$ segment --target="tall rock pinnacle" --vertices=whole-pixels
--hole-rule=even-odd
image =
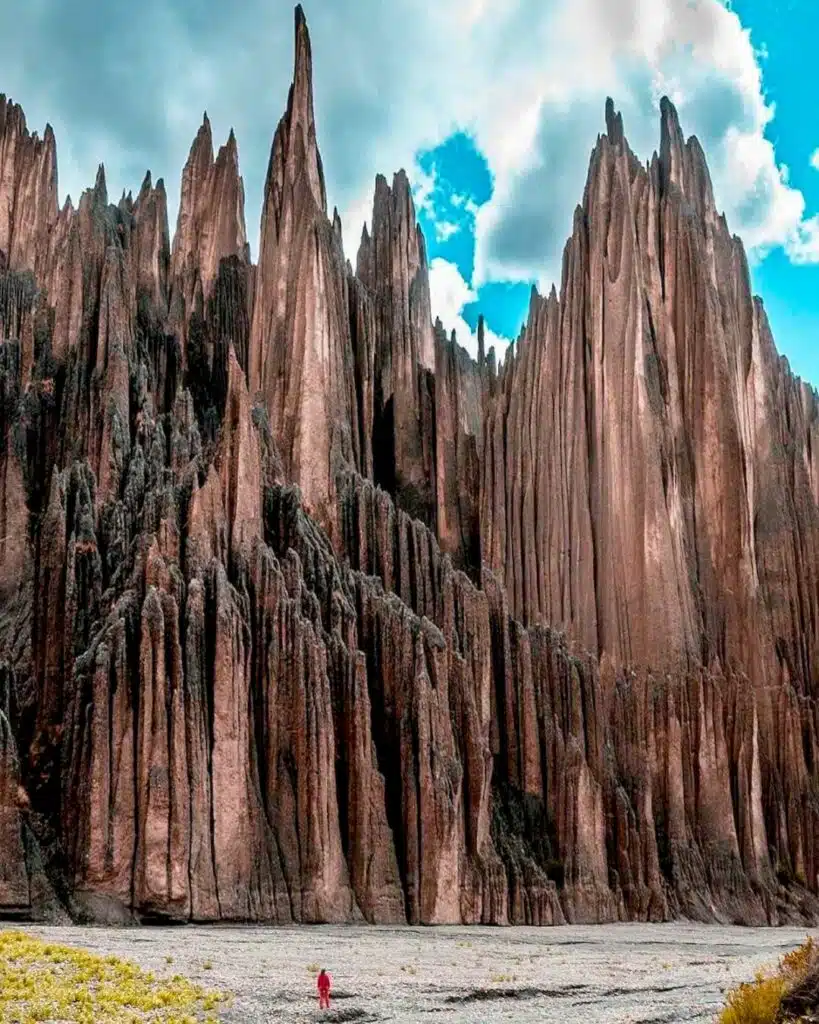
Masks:
[[[381,174],[376,179],[371,235],[364,234],[358,254],[357,274],[371,296],[375,317],[375,416],[372,439],[376,480],[394,495],[403,507],[434,527],[436,501],[432,421],[434,400],[432,382],[435,365],[435,354],[425,242],[417,222],[408,178],[403,170],[394,176],[392,188]]]
[[[296,161],[303,161],[309,184],[317,203],[323,212],[327,213],[327,203],[323,170],[317,143],[313,99],[313,66],[311,44],[306,20],[300,4],[295,10],[296,38],[294,78],[288,100],[289,148]]]
[[[46,128],[43,139],[29,133],[22,109],[0,93],[0,248],[8,265],[16,269],[33,266],[38,256],[42,260],[48,244],[48,234],[58,215],[57,168],[55,139],[50,124]]]
[[[296,10],[294,79],[285,113],[274,135],[265,189],[250,345],[249,384],[266,405],[288,476],[300,484],[307,503],[329,527],[334,517],[335,475],[344,464],[360,465],[360,448],[345,263],[341,239],[328,218],[323,172],[317,145],[313,111],[311,47],[306,22],[300,8]]]
[[[221,147],[214,161],[210,121],[205,113],[183,172],[180,202],[171,263],[174,315],[182,331],[192,312],[197,310],[202,313],[218,276],[220,262],[231,256],[249,264],[244,209],[244,186],[239,171],[238,148],[232,129],[227,142]]]

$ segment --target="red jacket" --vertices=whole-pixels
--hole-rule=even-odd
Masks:
[[[331,986],[331,976],[327,973],[319,974],[317,981],[317,987],[320,994],[325,994],[329,993]]]

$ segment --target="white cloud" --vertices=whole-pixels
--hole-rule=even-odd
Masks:
[[[477,294],[453,263],[441,258],[436,258],[431,261],[429,269],[431,304],[433,316],[439,318],[448,334],[454,329],[458,341],[473,357],[477,357],[477,335],[462,316],[466,306],[476,301]],[[485,332],[485,348],[487,352],[494,346],[497,358],[501,360],[510,340],[496,334],[487,328]]]
[[[813,153],[810,160],[811,166],[815,169],[819,171],[819,147]]]
[[[814,216],[801,222],[787,242],[787,251],[792,261],[798,265],[819,263],[819,216]]]
[[[427,171],[416,159],[412,174],[412,191],[417,214],[423,214],[433,224],[436,238],[439,243],[444,243],[462,230],[469,221],[474,221],[479,209],[469,196],[453,192],[448,184],[441,179],[433,162]]]
[[[435,225],[435,231],[437,240],[442,243],[450,239],[462,229],[462,225],[444,220],[436,220]]]
[[[624,116],[626,132],[636,152],[646,160],[659,143],[658,100],[667,93],[677,105],[684,130],[701,138],[714,179],[716,200],[726,211],[731,226],[759,255],[778,245],[801,259],[811,258],[812,248],[803,243],[812,223],[803,221],[805,206],[803,195],[788,184],[787,169],[778,165],[773,146],[763,133],[775,114],[763,93],[761,59],[737,14],[717,0],[563,0],[554,7],[551,44],[540,63],[530,66],[528,80],[518,82],[518,103],[530,111],[537,102],[536,128],[527,125],[522,133],[529,141],[521,156],[509,161],[510,142],[517,143],[522,130],[500,117],[478,124],[476,134],[493,170],[504,166],[493,201],[479,213],[476,281],[536,276],[542,289],[559,278],[561,252],[576,202],[580,199],[591,147],[602,126],[602,97],[612,95]]]
[[[416,160],[413,167],[412,182],[412,190],[415,206],[418,213],[425,211],[430,217],[434,217],[434,195],[437,185],[437,176],[435,166],[432,166],[430,172],[425,171]]]

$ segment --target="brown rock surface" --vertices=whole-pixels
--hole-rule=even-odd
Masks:
[[[173,284],[171,294],[174,324],[184,337],[190,317],[195,313],[204,316],[206,302],[210,298],[217,280],[221,261],[234,256],[241,264],[249,264],[250,257],[245,228],[244,187],[239,173],[238,150],[233,130],[214,161],[210,121],[205,113],[203,123],[198,132],[183,172],[179,210],[171,257],[170,274]]]
[[[248,258],[236,139],[214,156],[206,118],[183,173],[179,220],[171,246],[162,180],[109,205],[103,168],[77,205],[57,208],[55,141],[29,136],[19,107],[0,105],[0,915],[55,912],[55,889],[74,918],[548,924],[683,916],[750,923],[816,919],[819,858],[816,705],[819,403],[777,356],[761,304],[752,298],[743,249],[717,214],[702,152],[663,103],[660,154],[645,168],[632,156],[612,104],[566,250],[561,293],[532,299],[528,326],[499,373],[479,331],[478,363],[432,322],[426,256],[405,174],[377,179],[372,232],[363,235],[356,273],[344,258],[338,215],[330,221],[313,114],[310,38],[297,10],[295,79],[268,165],[258,268]]]
[[[249,378],[251,391],[262,397],[288,478],[299,483],[307,505],[324,525],[333,528],[335,475],[346,464],[360,465],[361,458],[346,269],[338,218],[328,219],[324,177],[317,145],[313,106],[311,45],[301,7],[296,9],[296,48],[294,77],[287,108],[274,136],[266,180],[250,344]]]
[[[4,852],[0,858],[0,914],[30,912],[30,882],[24,847],[22,814],[28,799],[20,784],[18,755],[9,720],[9,706],[10,696],[7,678],[0,680],[0,848]]]

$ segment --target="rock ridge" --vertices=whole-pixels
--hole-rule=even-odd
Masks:
[[[561,285],[544,298],[533,290],[527,325],[499,368],[479,322],[477,362],[432,318],[426,250],[406,173],[375,180],[372,230],[363,232],[355,269],[345,260],[338,212],[330,216],[314,118],[310,37],[301,7],[295,13],[293,86],[271,144],[256,266],[251,263],[235,134],[216,153],[206,114],[183,171],[176,233],[170,240],[165,183],[147,174],[138,192],[109,203],[104,168],[77,203],[58,208],[55,136],[29,134],[20,108],[0,98],[0,917],[70,916],[75,920],[549,924],[687,918],[759,925],[819,920],[816,675],[819,611],[819,401],[778,356],[761,302],[752,296],[745,252],[717,210],[701,145],[684,137],[672,104],[661,103],[659,152],[644,166],[629,149],[622,118],[610,100],[563,259]]]

